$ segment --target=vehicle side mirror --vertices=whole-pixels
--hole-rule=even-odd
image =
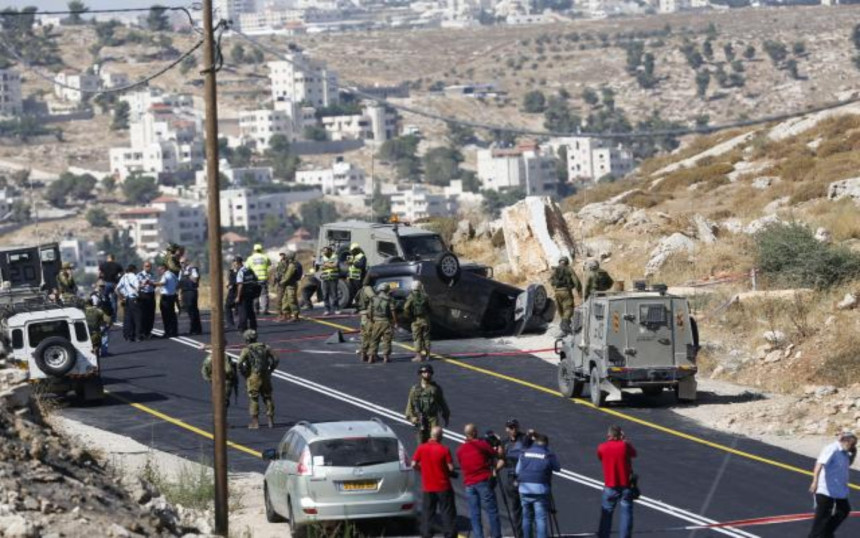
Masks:
[[[273,461],[278,459],[278,457],[276,449],[267,449],[263,451],[262,455],[263,459],[269,461]]]

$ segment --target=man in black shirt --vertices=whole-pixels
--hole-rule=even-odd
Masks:
[[[109,297],[112,311],[111,315],[112,322],[116,322],[117,316],[117,302],[116,287],[124,271],[121,265],[117,263],[113,254],[106,255],[106,261],[102,263],[99,269],[99,277],[105,284],[105,294]]]

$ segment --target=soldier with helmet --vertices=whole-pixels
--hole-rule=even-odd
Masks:
[[[419,362],[429,360],[430,356],[430,335],[429,304],[428,297],[421,282],[416,279],[413,283],[413,288],[406,301],[404,307],[404,311],[408,318],[412,320],[411,325],[414,346],[416,354],[412,361]]]
[[[63,303],[69,305],[74,305],[77,294],[77,286],[73,274],[71,262],[63,262],[61,270],[57,277],[57,287],[60,298]]]
[[[597,260],[589,260],[585,265],[586,274],[585,277],[586,284],[583,293],[583,300],[587,300],[592,292],[601,291],[606,291],[612,288],[614,281],[606,270],[602,269]]]
[[[419,382],[412,386],[409,393],[405,414],[406,417],[418,430],[416,439],[419,445],[426,442],[429,438],[431,428],[441,425],[447,427],[450,417],[450,410],[445,399],[442,388],[431,379],[434,373],[432,365],[426,364],[418,367]],[[440,417],[445,423],[440,425]]]
[[[337,298],[339,275],[338,259],[331,246],[325,246],[322,251],[318,264],[319,268],[323,299],[325,307],[325,315],[340,314]]]
[[[350,296],[353,300],[357,299],[358,293],[362,286],[367,270],[367,259],[363,251],[358,243],[352,243],[350,246],[350,255],[348,259],[349,262],[347,276],[347,282],[349,286]]]
[[[270,315],[269,308],[268,283],[271,261],[268,256],[264,253],[262,244],[256,243],[253,248],[254,253],[248,257],[246,264],[249,268],[256,275],[260,288],[260,294],[258,300],[255,300],[255,312],[259,314]]]
[[[368,351],[368,362],[372,363],[379,358],[377,354],[381,344],[383,356],[381,361],[389,363],[392,348],[393,330],[396,320],[393,302],[390,293],[390,284],[382,283],[377,286],[376,295],[371,301],[369,313],[371,324],[371,341]]]
[[[238,376],[235,364],[230,357],[224,354],[224,388],[225,408],[229,406],[231,389],[235,388],[238,402]],[[207,354],[201,366],[201,375],[205,381],[211,383],[212,379],[213,366],[212,361],[212,351],[211,347],[207,347]]]
[[[274,403],[272,397],[271,375],[278,366],[279,361],[269,346],[264,343],[257,342],[257,330],[249,329],[242,333],[247,346],[241,352],[238,363],[238,369],[246,379],[246,385],[249,401],[249,411],[251,419],[249,425],[249,429],[259,429],[258,417],[259,411],[259,404],[258,399],[262,398],[265,405],[269,428],[274,428]]]
[[[299,320],[300,310],[298,299],[298,285],[303,275],[303,270],[302,266],[296,259],[296,253],[290,250],[285,256],[285,270],[281,279],[278,284],[284,289],[282,301],[279,307],[281,312],[279,319],[281,321],[295,322]]]
[[[370,358],[369,353],[371,337],[372,324],[370,320],[370,313],[371,303],[376,294],[369,282],[369,278],[366,274],[364,284],[360,290],[356,299],[357,310],[360,316],[360,349],[356,351],[360,355],[362,362],[367,362]]]
[[[102,336],[109,328],[112,322],[111,316],[103,310],[90,302],[78,299],[77,307],[84,310],[86,322],[89,330],[94,354],[100,358],[102,351]]]
[[[275,268],[272,280],[276,291],[275,308],[278,313],[277,321],[283,321],[284,317],[282,313],[283,298],[284,292],[284,287],[281,283],[287,268],[286,252],[279,252],[279,258]]]
[[[574,290],[581,295],[582,291],[581,283],[570,266],[570,259],[566,256],[562,256],[559,260],[559,265],[553,269],[553,273],[550,279],[550,284],[554,289],[556,302],[558,306],[559,313],[561,320],[560,327],[563,335],[570,334],[572,330],[571,324],[574,308]]]

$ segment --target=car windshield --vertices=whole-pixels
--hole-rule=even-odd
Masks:
[[[407,260],[411,260],[420,259],[429,260],[433,259],[440,254],[446,251],[445,246],[441,239],[438,235],[429,234],[427,235],[401,236],[400,241],[405,256]]]
[[[371,437],[336,439],[318,441],[310,444],[310,451],[316,465],[321,457],[323,466],[346,467],[356,467],[380,464],[398,461],[398,441],[393,438]]]

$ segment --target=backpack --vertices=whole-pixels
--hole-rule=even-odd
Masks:
[[[250,359],[250,366],[249,370],[251,374],[261,375],[270,373],[272,369],[272,365],[269,356],[268,349],[265,344],[260,343],[256,343],[249,346]]]
[[[594,278],[595,291],[607,291],[611,289],[614,283],[614,281],[606,270],[599,268],[595,271]]]
[[[295,265],[295,270],[291,284],[298,283],[302,279],[303,275],[303,266],[297,261],[293,261],[294,267]]]

